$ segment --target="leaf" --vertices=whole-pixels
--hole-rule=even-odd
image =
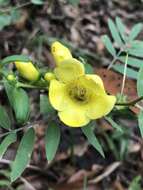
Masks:
[[[125,42],[127,41],[127,37],[125,31],[126,33],[126,28],[122,21],[119,17],[116,17],[116,22],[117,28],[122,38]]]
[[[143,111],[140,111],[139,115],[138,116],[138,123],[141,135],[142,139],[143,137]]]
[[[21,88],[15,88],[13,91],[13,107],[15,112],[16,118],[19,123],[23,123],[27,121],[29,116],[30,110],[30,105],[29,98],[26,92]]]
[[[11,127],[11,122],[7,113],[4,107],[0,105],[0,126],[6,129],[10,129]]]
[[[115,48],[114,48],[110,39],[107,35],[103,35],[105,36],[102,36],[102,40],[105,46],[109,52],[109,53],[115,57],[116,55],[116,53]]]
[[[135,39],[139,34],[141,31],[143,27],[143,25],[141,23],[137,23],[139,24],[134,25],[129,35],[129,41],[131,41]]]
[[[5,180],[7,179],[3,180],[5,179],[1,180],[0,181],[0,187],[4,188],[5,187],[9,187],[10,185],[10,184],[9,180]]]
[[[9,83],[9,82],[5,80],[4,83],[5,90],[8,97],[8,99],[10,103],[10,104],[13,108],[13,91],[15,87]]]
[[[94,73],[94,69],[93,68],[90,64],[86,63],[84,65],[86,73],[87,74],[93,74]]]
[[[69,3],[73,5],[73,6],[77,6],[79,4],[80,0],[67,0],[68,2]]]
[[[138,73],[137,82],[137,92],[139,97],[142,96],[143,96],[143,66],[142,66],[139,71]]]
[[[81,128],[82,131],[87,138],[90,144],[104,157],[105,157],[103,150],[98,140],[94,134],[91,124],[88,124],[88,125]]]
[[[42,5],[44,2],[44,0],[31,0],[32,3],[36,5]]]
[[[129,49],[129,52],[128,50],[129,55],[133,55],[134,56],[143,58],[143,49]]]
[[[141,176],[136,176],[132,181],[130,185],[129,186],[129,190],[142,190],[141,183],[140,185],[142,178]]]
[[[11,23],[11,16],[7,14],[3,14],[1,15],[0,16],[0,30],[1,30],[6,26],[10,25]]]
[[[132,70],[134,69],[128,68],[127,69],[126,76],[128,76],[128,77],[133,79],[137,79],[138,73],[139,72]],[[124,74],[124,65],[118,64],[114,65],[111,67],[116,71],[122,74]]]
[[[121,132],[123,132],[122,128],[115,122],[113,120],[111,117],[107,117],[107,115],[105,118],[112,126],[114,128]]]
[[[140,68],[143,64],[143,60],[131,57],[128,57],[128,65],[129,65],[136,68]],[[125,63],[126,56],[120,56],[119,59],[121,61],[124,63]]]
[[[121,39],[118,31],[115,24],[114,23],[111,19],[108,19],[108,26],[112,35],[113,38],[116,43],[121,46],[123,45],[123,43]]]
[[[6,151],[9,145],[10,145],[16,141],[16,133],[13,132],[11,133],[5,137],[3,141],[1,142],[0,147],[0,159],[1,159],[3,155]]]
[[[48,96],[49,95],[45,95],[41,94],[40,97],[40,113],[43,113],[41,114],[46,115],[54,112],[54,110],[49,101]]]
[[[60,129],[54,121],[50,122],[49,121],[48,127],[46,131],[45,141],[46,151],[47,160],[50,161],[53,159],[56,153],[60,140]]]
[[[22,139],[18,148],[18,149],[15,160],[14,161],[12,164],[11,170],[12,169],[10,176],[11,178],[11,182],[15,181],[22,173],[28,164],[30,160],[34,145],[35,136],[35,132],[33,128],[31,128],[26,132],[25,133]]]
[[[0,65],[3,66],[6,64],[11,63],[17,61],[21,61],[26,62],[31,61],[29,57],[24,55],[11,55],[13,56],[9,56],[1,60]]]

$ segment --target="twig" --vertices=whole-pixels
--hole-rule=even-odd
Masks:
[[[95,184],[101,181],[105,178],[107,177],[118,168],[121,164],[121,162],[114,162],[113,164],[109,165],[105,171],[105,172],[98,176],[94,179],[89,181],[89,184]]]
[[[132,101],[124,103],[117,102],[115,105],[120,106],[133,106],[138,102],[142,100],[143,100],[143,96],[140,97]]]

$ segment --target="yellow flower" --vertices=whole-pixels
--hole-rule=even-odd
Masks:
[[[61,42],[56,41],[52,43],[51,50],[53,56],[56,63],[56,65],[58,65],[63,61],[67,59],[73,58],[72,57],[72,55],[69,49],[60,43]]]
[[[30,81],[36,81],[39,77],[39,73],[37,69],[36,69],[32,63],[33,62],[22,62],[19,61],[15,62],[15,65],[18,71],[22,77]]]
[[[85,74],[83,64],[75,59],[71,58],[73,59],[66,60],[55,69],[55,73],[57,80],[55,79],[50,82],[49,93],[49,99],[53,107],[58,111],[58,115],[61,121],[67,125],[71,127],[81,127],[89,123],[89,121],[93,119],[97,119],[108,114],[113,108],[116,101],[115,96],[107,95],[104,89],[103,83],[100,77],[96,75]]]
[[[55,75],[53,73],[49,72],[48,72],[44,75],[44,79],[49,82],[54,79],[55,79]]]

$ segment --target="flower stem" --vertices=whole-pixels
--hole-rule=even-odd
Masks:
[[[143,100],[143,96],[140,97],[132,101],[124,103],[120,103],[120,101],[118,104],[118,102],[114,105],[121,106],[133,106],[138,102],[142,100]]]
[[[35,84],[35,86],[30,84],[25,84],[21,82],[18,82],[17,85],[17,87],[29,88],[36,89],[47,89],[47,87],[40,86],[36,86]]]

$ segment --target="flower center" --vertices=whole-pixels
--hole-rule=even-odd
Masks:
[[[79,102],[87,102],[88,98],[87,89],[85,87],[79,86],[75,86],[71,88],[70,87],[69,93],[70,97],[75,100]]]

